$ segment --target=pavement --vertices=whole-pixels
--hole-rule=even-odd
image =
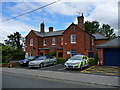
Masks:
[[[74,81],[79,82],[84,82],[96,84],[106,85],[115,86],[119,87],[120,86],[118,82],[118,81],[120,77],[113,76],[97,75],[90,74],[78,73],[61,72],[52,71],[42,70],[29,69],[17,68],[10,68],[4,67],[3,69],[2,67],[2,72],[6,72],[11,73],[19,74],[31,76],[41,77],[50,78],[62,80]]]

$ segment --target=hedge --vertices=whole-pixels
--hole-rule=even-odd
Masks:
[[[68,59],[69,58],[57,58],[57,64],[64,64]]]

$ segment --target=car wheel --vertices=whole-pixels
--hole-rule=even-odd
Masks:
[[[41,68],[45,65],[42,63],[38,66]]]
[[[9,64],[8,67],[11,68],[12,66],[12,64]]]
[[[53,65],[56,65],[56,62],[53,62]]]
[[[80,69],[81,71],[83,68],[81,64]]]

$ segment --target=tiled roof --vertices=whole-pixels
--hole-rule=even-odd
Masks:
[[[110,38],[106,37],[103,35],[99,33],[95,33],[97,34],[92,34],[95,38],[96,40],[101,39],[108,39]]]
[[[98,45],[96,45],[96,48],[120,48],[120,42],[119,44],[120,40],[120,36],[117,37],[112,39],[102,44]]]
[[[53,32],[49,32],[43,33],[36,31],[33,30],[34,33],[38,36],[42,37],[53,36],[63,35],[64,30],[55,31]]]

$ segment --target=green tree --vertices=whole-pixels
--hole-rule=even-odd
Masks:
[[[5,45],[4,45],[0,47],[0,51],[2,51],[2,62],[5,63],[6,63],[12,60],[21,60],[19,59],[24,58],[25,53],[23,49],[24,38],[23,38],[19,32],[14,32],[16,33],[12,34],[9,35],[7,40],[5,40]]]
[[[98,21],[94,21],[90,22],[91,21],[86,21],[84,25],[85,26],[85,30],[90,33],[93,34],[94,34],[98,32],[99,32],[99,27],[100,25]]]
[[[111,29],[111,26],[107,24],[103,24],[101,28],[100,29],[100,33],[107,37],[112,38],[116,37],[116,34],[114,33],[114,29]]]
[[[5,45],[4,45],[0,47],[0,51],[2,52],[2,62],[5,63],[6,63],[11,60],[15,51],[15,49],[9,46]]]
[[[22,43],[23,41],[22,42],[23,39],[20,33],[19,32],[15,32],[14,34],[9,35],[7,40],[5,40],[5,44],[11,47],[18,49],[22,49],[23,45]]]

